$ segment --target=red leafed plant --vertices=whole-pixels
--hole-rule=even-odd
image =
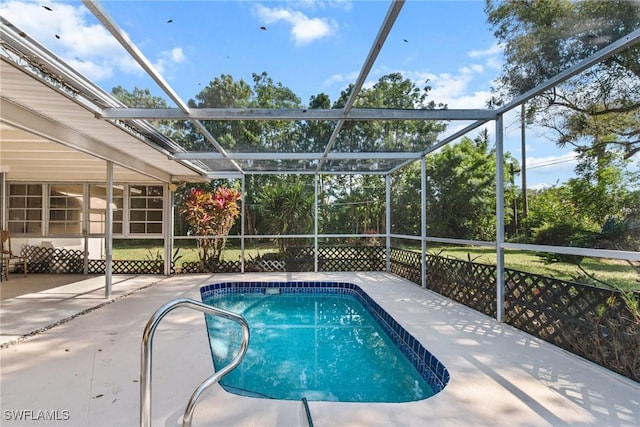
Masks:
[[[183,200],[180,212],[192,229],[195,235],[203,237],[198,240],[198,254],[203,271],[207,271],[207,267],[211,261],[219,262],[222,250],[225,246],[228,234],[240,212],[238,201],[241,196],[241,192],[222,186],[218,186],[214,193],[195,188],[188,191]]]

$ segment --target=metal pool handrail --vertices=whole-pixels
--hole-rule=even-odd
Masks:
[[[185,298],[180,298],[167,302],[152,315],[144,329],[142,340],[140,386],[140,427],[151,427],[151,390],[153,337],[156,329],[161,320],[171,311],[179,307],[187,307],[201,312],[235,321],[241,326],[243,336],[239,351],[230,363],[219,371],[218,371],[201,383],[191,396],[184,413],[183,420],[183,427],[190,427],[195,406],[202,393],[209,387],[217,382],[228,373],[237,367],[246,354],[249,342],[249,328],[245,319],[240,315],[204,304],[196,300]]]

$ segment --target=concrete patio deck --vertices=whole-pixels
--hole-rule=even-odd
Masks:
[[[0,400],[2,426],[35,425],[74,426],[135,426],[139,421],[140,342],[143,328],[154,310],[177,296],[198,299],[200,286],[218,281],[249,280],[327,280],[348,281],[359,285],[447,367],[452,378],[443,391],[431,398],[418,402],[387,404],[308,402],[315,426],[569,426],[640,426],[640,385],[600,367],[395,276],[382,273],[249,273],[245,274],[185,275],[170,277],[114,277],[114,299],[109,304],[104,298],[104,277],[94,277],[48,290],[2,300],[1,323],[3,340],[36,330],[43,331],[0,349]],[[154,346],[153,425],[179,426],[189,394],[213,371],[202,313],[179,309],[169,314],[158,327]],[[193,425],[244,426],[307,426],[301,402],[247,398],[230,394],[217,385],[207,391],[196,409]],[[34,420],[43,410],[57,417],[57,421]],[[44,326],[58,323],[62,319],[71,319],[54,327]]]

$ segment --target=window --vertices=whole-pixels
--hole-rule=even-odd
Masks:
[[[81,184],[52,184],[50,187],[49,200],[49,235],[73,235],[82,234],[83,208],[83,190],[84,186]]]
[[[99,184],[90,185],[89,212],[89,230],[90,234],[105,234],[106,207],[106,186]],[[112,211],[113,213],[113,234],[123,234],[124,191],[124,187],[115,185],[113,189]]]
[[[9,191],[8,216],[8,229],[15,234],[35,234],[40,235],[42,231],[42,210],[43,206],[42,199],[42,186],[39,184],[9,184]]]
[[[129,218],[130,234],[162,234],[163,230],[163,187],[160,186],[130,185],[129,206]]]
[[[73,237],[83,235],[85,225],[90,235],[104,235],[106,216],[106,186],[102,184],[86,184],[64,183],[46,185],[36,184],[8,183],[7,225],[9,230],[16,235],[42,235]],[[164,210],[164,193],[162,185],[122,185],[114,185],[112,206],[113,212],[113,233],[119,235],[163,234]]]

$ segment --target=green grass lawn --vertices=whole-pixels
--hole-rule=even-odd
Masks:
[[[515,250],[505,250],[505,267],[511,269],[567,280],[583,274],[575,263],[559,262],[548,263],[539,253]],[[598,280],[625,290],[633,290],[640,291],[640,275],[627,261],[597,258],[585,258],[580,262],[583,269]],[[493,248],[467,246],[459,247],[435,246],[431,245],[427,248],[429,253],[465,260],[471,260],[475,262],[496,265],[496,254]]]
[[[153,246],[147,247],[138,247],[114,248],[113,255],[114,260],[142,260],[163,258],[163,247]],[[180,247],[177,253],[177,264],[179,265],[184,262],[195,262],[199,260],[196,247]],[[266,253],[277,252],[276,248],[267,247],[263,248],[253,248],[244,250],[246,259],[255,258]],[[231,248],[223,250],[221,258],[226,261],[236,261],[240,259],[240,249]]]
[[[538,254],[532,252],[509,250],[505,252],[505,264],[507,268],[556,278],[564,280],[569,280],[581,274],[577,266],[567,262],[558,262],[548,263]],[[584,258],[581,264],[584,269],[598,280],[625,290],[631,290],[640,291],[640,274],[630,265],[625,261],[594,258]],[[496,261],[495,250],[491,248],[466,246],[462,247],[435,246],[431,245],[427,247],[429,253],[481,263],[495,265]],[[121,248],[114,248],[114,260],[136,260],[155,259],[163,254],[163,248],[156,245]],[[193,247],[181,247],[178,253],[177,265],[187,262],[193,262],[198,261],[197,249]],[[246,248],[245,255],[248,260],[269,252],[277,252],[276,248],[270,246]],[[228,261],[240,260],[240,249],[231,248],[223,250],[222,259]],[[420,250],[413,248],[409,250]]]

